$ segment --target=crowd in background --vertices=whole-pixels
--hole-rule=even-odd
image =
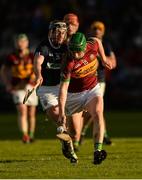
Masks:
[[[36,45],[47,35],[48,25],[51,20],[58,19],[62,19],[65,14],[71,12],[75,13],[78,15],[80,22],[80,31],[84,32],[89,37],[89,33],[88,29],[93,20],[100,20],[104,22],[106,26],[106,36],[111,43],[118,60],[118,65],[117,69],[112,72],[109,80],[109,84],[107,92],[109,99],[107,102],[107,107],[111,106],[111,108],[123,108],[121,107],[129,108],[140,107],[142,104],[142,85],[140,82],[142,78],[142,50],[141,52],[142,44],[142,1],[136,0],[124,0],[126,1],[118,0],[87,0],[83,1],[79,0],[64,0],[60,1],[56,0],[53,1],[49,0],[39,0],[21,1],[15,0],[11,1],[5,0],[0,0],[0,14],[4,21],[1,21],[0,36],[0,64],[4,61],[7,54],[11,52],[13,47],[13,39],[17,33],[25,33],[29,35],[31,48],[34,52]],[[4,97],[3,94],[5,92],[4,88],[2,84],[0,84],[0,96],[1,102],[5,101],[5,105],[0,102],[0,109],[2,110],[6,108],[10,97],[7,93]]]

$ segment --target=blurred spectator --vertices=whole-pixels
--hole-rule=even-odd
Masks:
[[[6,91],[11,93],[13,97],[13,100],[15,104],[17,110],[18,116],[18,122],[20,130],[22,133],[22,141],[25,143],[33,142],[36,122],[36,116],[35,118],[36,112],[36,107],[38,103],[38,100],[35,92],[33,92],[27,101],[26,104],[23,104],[23,99],[25,95],[27,90],[32,88],[35,83],[35,76],[33,72],[33,54],[30,52],[29,47],[29,42],[28,37],[24,34],[19,34],[15,41],[15,51],[9,55],[2,66],[1,71],[3,83],[5,84],[6,90]]]

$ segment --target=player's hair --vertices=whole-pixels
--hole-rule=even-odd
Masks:
[[[22,34],[18,34],[16,37],[16,39],[17,41],[23,39],[27,39],[28,41],[28,36],[24,33],[20,33]]]
[[[17,44],[20,40],[24,39],[28,41],[29,41],[29,40],[28,36],[24,33],[20,33],[20,34],[14,36],[13,39],[14,43],[14,47],[17,49],[18,48]]]
[[[71,22],[75,22],[79,23],[79,20],[77,15],[73,13],[69,13],[65,15],[63,19],[64,21],[68,23]]]
[[[90,30],[99,29],[104,33],[105,33],[105,26],[103,22],[99,21],[95,21],[91,24],[90,28],[92,29]]]

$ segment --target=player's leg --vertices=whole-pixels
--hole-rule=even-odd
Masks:
[[[81,135],[81,133],[83,122],[83,116],[82,118],[83,111],[81,111],[81,112],[73,114],[71,118],[73,126],[73,129],[74,133],[72,137],[73,139],[73,143],[75,151],[78,151],[79,149],[79,143]]]
[[[101,96],[96,96],[98,97],[94,97],[86,106],[86,108],[91,115],[91,118],[93,122],[93,135],[95,142],[100,143],[104,142],[103,141],[104,133],[104,128],[103,113],[103,100]]]
[[[58,105],[53,106],[47,107],[46,112],[47,117],[55,122],[56,125],[58,125],[58,119],[59,113],[59,109]]]
[[[29,143],[28,128],[27,112],[27,106],[24,104],[20,104],[16,105],[16,106],[18,114],[18,121],[19,127],[22,133],[22,139],[24,143]]]
[[[69,118],[67,118],[67,129],[68,129],[70,134],[74,141],[75,139],[76,141],[78,146],[78,143],[80,138],[82,126],[82,116],[84,104],[84,98],[82,98],[84,94],[84,92],[80,93],[68,93],[68,95],[66,105],[66,113],[67,117],[71,117]],[[74,153],[74,149],[72,147],[72,153]],[[76,157],[76,162],[77,160],[77,155]],[[74,145],[75,147],[75,144]]]
[[[69,140],[65,140],[63,139],[68,139],[68,136],[69,136],[67,132],[65,130],[64,133],[59,134],[61,135],[56,136],[60,139],[62,147],[62,152],[65,157],[70,160],[71,163],[77,163],[78,161],[78,159],[74,151],[74,148],[73,143],[71,138],[69,138]],[[46,113],[48,117],[48,118],[52,119],[55,123],[57,127],[60,125],[58,121],[59,114],[59,110],[58,105],[57,106],[53,106],[47,109],[46,108]],[[66,126],[64,129],[66,130]],[[65,123],[66,125],[66,122]]]
[[[49,87],[45,86],[40,86],[37,91],[37,94],[38,96],[43,109],[45,111],[47,118],[52,120],[56,125],[57,127],[62,125],[58,122],[59,111],[58,102],[58,98],[59,86],[50,86],[52,87],[48,86]]]
[[[106,157],[106,152],[102,149],[104,134],[104,128],[103,111],[103,98],[101,96],[97,96],[95,97],[94,97],[91,101],[87,103],[86,108],[90,114],[93,122],[93,131],[94,147],[94,164],[100,164]]]
[[[13,100],[16,106],[17,111],[18,115],[18,122],[19,128],[22,133],[22,139],[24,143],[29,143],[28,128],[27,109],[27,105],[23,104],[23,98],[25,94],[25,90],[16,90],[14,91],[13,92]]]
[[[81,145],[83,143],[85,135],[86,135],[88,129],[92,123],[92,120],[90,114],[86,111],[84,111],[83,114],[83,122],[82,120],[83,123],[82,128],[81,135],[79,143]]]
[[[39,87],[37,91],[37,95],[38,95],[42,106],[44,111],[46,112],[47,118],[51,119],[56,125],[57,127],[59,124],[58,119],[59,115],[58,98],[59,87],[58,86],[54,87],[41,87],[43,86]],[[61,135],[63,134],[64,135],[64,136],[61,136],[57,136],[60,140],[62,144],[62,151],[63,155],[69,159],[70,159],[71,163],[77,162],[76,153],[75,155],[74,151],[71,138],[68,140],[63,140],[65,136],[65,137],[65,139],[66,139],[66,136],[69,137],[69,135],[65,133],[63,133],[65,134],[61,133]]]
[[[35,91],[33,91],[33,92],[28,99],[26,103],[26,104],[28,107],[28,114],[29,126],[29,130],[30,142],[33,142],[34,141],[34,137],[36,125],[36,107],[38,104],[38,98]],[[33,88],[29,83],[26,88],[27,89],[31,89]]]
[[[78,158],[76,154],[75,153],[72,139],[71,139],[68,141],[61,140],[62,146],[62,152],[64,156],[68,159],[70,159],[70,162],[73,163],[77,163],[78,162]]]
[[[30,142],[33,142],[34,141],[34,137],[36,124],[36,106],[28,106],[28,112],[29,126],[29,132]]]
[[[103,143],[107,145],[111,145],[112,143],[111,138],[109,137],[106,125],[106,119],[104,117],[104,123],[105,127],[104,134],[104,138]]]
[[[58,104],[58,97],[59,87],[57,86],[40,86],[37,90],[37,94],[38,96],[43,109],[46,113],[47,117],[48,118],[55,122],[57,125],[59,111]]]
[[[106,120],[104,116],[104,112],[103,114],[104,124],[104,138],[103,143],[107,145],[111,145],[111,143],[112,143],[107,131]],[[104,82],[100,82],[100,84],[99,82],[100,86],[103,96],[104,96],[106,87],[106,83]]]

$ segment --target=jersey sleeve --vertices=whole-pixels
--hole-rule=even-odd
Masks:
[[[43,45],[42,43],[36,48],[35,53],[36,54],[37,53],[45,57],[48,55],[49,51],[48,47],[45,45]]]

